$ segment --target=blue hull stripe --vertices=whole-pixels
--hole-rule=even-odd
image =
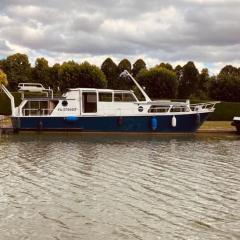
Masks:
[[[57,131],[68,131],[99,132],[161,132],[165,133],[178,132],[195,132],[202,123],[207,119],[208,113],[201,113],[199,114],[175,115],[176,119],[176,127],[172,127],[172,116],[154,116],[156,123],[154,127],[152,125],[152,120],[153,116],[137,116],[115,117],[80,117],[73,121],[69,121],[69,119],[62,117],[24,117],[12,118],[13,125],[15,129],[22,130],[39,130],[48,131],[52,130]]]

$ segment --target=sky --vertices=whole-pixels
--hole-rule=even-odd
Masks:
[[[0,0],[0,58],[4,58],[17,52],[26,53],[33,65],[37,57],[45,57],[51,65],[57,62],[62,63],[63,61],[74,60],[78,62],[88,61],[99,66],[109,56],[117,63],[123,58],[127,58],[133,63],[139,58],[143,58],[149,68],[161,62],[170,62],[174,67],[178,64],[183,65],[189,61],[194,61],[199,70],[205,67],[209,68],[211,74],[217,74],[222,67],[228,64],[240,67],[240,0],[40,0]]]

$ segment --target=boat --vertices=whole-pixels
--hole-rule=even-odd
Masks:
[[[232,126],[235,126],[237,130],[237,131],[240,135],[240,117],[234,117],[233,119]]]
[[[132,90],[127,90],[98,89],[92,88],[71,88],[60,97],[55,97],[51,89],[45,89],[42,84],[30,83],[23,83],[19,84],[19,91],[22,95],[22,101],[18,107],[15,106],[14,98],[5,86],[1,85],[2,89],[10,99],[12,113],[11,117],[13,128],[19,131],[37,130],[38,131],[70,131],[93,132],[122,132],[145,133],[191,133],[195,132],[215,109],[216,102],[212,102],[196,104],[190,104],[189,100],[180,102],[165,100],[158,100],[152,101],[144,90],[133,77],[126,69],[121,75],[131,79],[142,94],[144,99],[140,101]],[[26,96],[26,92],[30,92],[31,96]],[[45,95],[39,97],[39,92]],[[36,92],[38,96],[33,96]]]

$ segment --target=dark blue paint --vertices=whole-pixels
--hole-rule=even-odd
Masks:
[[[96,132],[161,132],[165,133],[172,132],[195,132],[207,117],[209,113],[200,113],[198,117],[196,114],[178,115],[174,115],[177,119],[177,126],[172,128],[172,116],[149,116],[109,117],[80,117],[75,121],[66,121],[66,117],[27,117],[13,118],[12,121],[15,128],[21,130],[43,130],[72,131],[70,130],[79,131],[83,131],[87,132],[91,131]],[[156,122],[152,126],[151,119],[154,118]]]

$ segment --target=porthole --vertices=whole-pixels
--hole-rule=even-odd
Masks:
[[[63,102],[62,100],[62,106],[65,107],[69,104],[68,103],[65,99]]]
[[[141,106],[139,106],[138,109],[139,112],[143,112],[144,108]]]

